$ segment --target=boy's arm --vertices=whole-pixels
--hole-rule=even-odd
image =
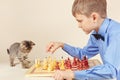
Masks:
[[[87,70],[77,71],[74,72],[74,74],[75,80],[108,80],[112,79],[116,77],[116,72],[115,68],[111,65],[110,64],[107,64],[103,65],[97,66]]]
[[[85,55],[89,58],[90,58],[98,54],[99,52],[97,45],[96,46],[95,41],[93,37],[94,36],[91,36],[87,44],[83,49],[81,48],[71,46],[67,44],[64,44],[64,47],[62,49],[70,55],[74,57],[79,57],[81,60],[84,54]]]

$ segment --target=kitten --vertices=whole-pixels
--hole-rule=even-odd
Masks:
[[[17,57],[21,64],[23,68],[29,68],[30,66],[29,67],[30,61],[27,60],[28,56],[28,55],[32,49],[32,47],[36,44],[34,42],[26,40],[22,41],[21,43],[17,42],[12,44],[8,50],[7,48],[7,53],[9,54],[10,62],[10,66],[15,66],[15,65],[14,61],[16,57]]]

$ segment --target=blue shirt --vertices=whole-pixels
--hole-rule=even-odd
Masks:
[[[91,34],[87,44],[84,48],[80,48],[71,46],[67,44],[64,45],[63,50],[67,52],[70,55],[74,57],[79,57],[81,59],[83,55],[87,55],[88,58],[90,58],[98,54],[99,53],[103,62],[103,64],[98,66],[96,66],[87,70],[77,71],[74,72],[75,76],[76,79],[85,80],[104,80],[108,79],[107,80],[115,78],[118,80],[120,80],[120,23],[117,22],[111,19],[106,18],[103,22],[99,29],[98,34],[100,34],[104,37],[104,41],[101,39],[97,40],[92,34],[95,34],[96,32],[97,31],[93,31]]]

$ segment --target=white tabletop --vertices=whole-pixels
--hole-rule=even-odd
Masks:
[[[28,69],[22,69],[20,65],[21,64],[19,64],[14,67],[10,67],[9,63],[7,62],[2,63],[4,62],[0,63],[0,80],[55,80],[51,77],[29,77],[25,76],[25,74],[27,70]]]

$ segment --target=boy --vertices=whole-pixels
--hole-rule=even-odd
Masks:
[[[71,80],[73,78],[77,80],[108,80],[116,78],[118,80],[120,80],[120,41],[120,23],[117,22],[111,19],[107,18],[106,5],[106,0],[75,0],[72,7],[72,13],[75,18],[78,22],[79,27],[87,34],[91,33],[90,34],[90,37],[88,41],[88,43],[83,49],[70,46],[70,45],[60,42],[52,42],[49,44],[48,45],[46,50],[49,52],[54,53],[54,51],[58,49],[58,48],[62,48],[65,51],[70,55],[74,57],[77,57],[81,59],[83,55],[85,55],[89,58],[90,58],[100,53],[101,58],[103,62],[103,64],[99,66],[96,66],[90,69],[81,71],[56,71],[54,75],[55,80],[64,80],[62,79]]]

